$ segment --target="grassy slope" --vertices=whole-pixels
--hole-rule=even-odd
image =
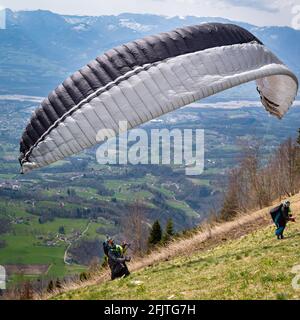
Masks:
[[[253,230],[247,234],[224,242],[211,249],[197,250],[189,256],[182,256],[144,268],[132,273],[129,278],[105,282],[103,284],[93,285],[69,291],[56,298],[63,299],[300,299],[300,290],[294,290],[291,284],[292,280],[295,276],[291,271],[293,266],[300,264],[300,217],[297,222],[289,224],[286,233],[286,239],[279,241],[274,238],[274,226],[268,223],[264,224],[257,230]],[[300,194],[291,199],[294,213],[300,210]],[[267,215],[267,209],[262,211],[262,216]]]

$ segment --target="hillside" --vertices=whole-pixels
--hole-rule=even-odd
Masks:
[[[300,220],[289,224],[286,233],[286,238],[280,242],[274,238],[274,227],[270,220],[268,213],[269,207],[259,211],[239,217],[234,221],[225,223],[212,228],[200,231],[191,238],[181,240],[160,251],[154,253],[142,260],[133,262],[129,269],[134,270],[129,278],[106,282],[107,274],[103,275],[100,280],[76,287],[55,297],[55,299],[300,299],[300,290],[293,289],[292,282],[296,274],[291,270],[300,263],[300,253],[299,249],[300,233]],[[298,194],[290,199],[295,216],[300,208],[300,195]]]

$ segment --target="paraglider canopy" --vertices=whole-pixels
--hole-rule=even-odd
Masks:
[[[19,159],[22,167],[22,172],[45,166],[99,143],[102,138],[97,135],[99,131],[108,128],[115,134],[119,133],[118,122],[127,121],[129,129],[196,101],[241,84],[255,80],[262,103],[266,110],[281,119],[292,104],[297,94],[298,81],[295,75],[251,33],[241,27],[229,24],[210,23],[186,27],[144,38],[120,46],[110,50],[95,59],[69,77],[51,93],[34,112],[21,138]]]

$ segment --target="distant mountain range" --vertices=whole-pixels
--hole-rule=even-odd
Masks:
[[[188,16],[184,18],[178,17],[171,18],[158,15],[125,13],[115,16],[100,16],[96,17],[84,16],[68,16],[56,14],[49,11],[23,11],[13,12],[7,8],[7,28],[0,31],[0,94],[23,94],[44,96],[69,75],[103,52],[115,46],[147,35],[169,30],[186,25],[200,24],[206,22],[218,22],[235,23],[247,29],[259,38],[300,76],[300,31],[285,27],[260,27],[240,22],[230,21],[226,19]],[[228,91],[223,97],[230,96],[231,100],[235,98],[253,99],[253,91],[248,84],[241,89]]]

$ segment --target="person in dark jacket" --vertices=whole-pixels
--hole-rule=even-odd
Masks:
[[[288,221],[294,221],[294,217],[293,219],[292,216],[290,206],[290,202],[288,201],[284,201],[284,202],[270,211],[271,216],[276,226],[276,229],[275,234],[277,237],[277,239],[282,239],[284,238],[283,233],[285,229],[286,225]]]
[[[126,262],[131,260],[132,259],[128,256],[124,256],[123,249],[124,248],[120,245],[112,244],[114,245],[111,245],[108,251],[108,264],[111,270],[111,280],[125,276],[125,277],[129,275],[130,273],[126,264]]]

